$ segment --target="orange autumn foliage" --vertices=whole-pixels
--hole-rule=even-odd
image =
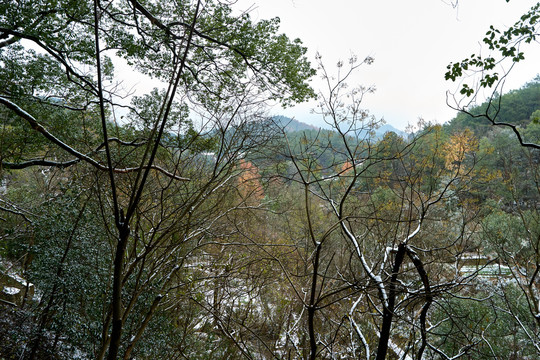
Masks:
[[[239,164],[240,170],[241,168],[241,173],[238,178],[239,186],[239,193],[243,200],[247,201],[251,204],[258,204],[264,197],[264,191],[260,179],[259,169],[249,161],[241,160]]]
[[[352,163],[347,160],[342,166],[341,169],[340,174],[343,175],[344,175],[350,171],[353,167]]]

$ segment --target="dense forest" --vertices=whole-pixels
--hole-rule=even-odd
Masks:
[[[445,125],[420,121],[403,133],[384,131],[386,125],[363,108],[362,99],[373,90],[348,84],[351,74],[374,61],[369,57],[338,64],[337,75],[316,58],[318,74],[328,81],[328,89],[313,90],[307,82],[315,73],[300,42],[279,33],[279,19],[254,22],[247,13],[235,17],[226,1],[40,1],[0,2],[0,359],[537,359],[540,355],[540,88],[540,76],[517,89],[465,108]],[[114,78],[114,58],[123,58],[136,71],[162,81],[165,87],[134,97]],[[329,127],[318,129],[284,116],[268,116],[264,104],[278,102],[286,106],[315,97],[319,104],[315,111]],[[489,78],[478,86],[487,88],[498,80]],[[471,87],[464,87],[463,95],[472,96]]]

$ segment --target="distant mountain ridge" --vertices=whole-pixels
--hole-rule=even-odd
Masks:
[[[375,133],[377,138],[381,138],[388,132],[393,132],[402,137],[406,137],[407,135],[405,131],[400,130],[389,124],[385,124],[375,130]]]
[[[291,132],[311,130],[319,130],[320,128],[316,126],[310,125],[305,123],[285,116],[280,115],[278,116],[273,116],[272,121],[277,125],[285,129],[286,132]],[[385,133],[389,132],[393,132],[400,136],[405,137],[406,133],[396,128],[389,124],[385,124],[378,128],[374,130],[375,134],[375,138],[379,139],[383,137]]]
[[[278,126],[284,128],[286,132],[291,132],[309,130],[319,130],[319,127],[313,126],[285,116],[273,116],[272,119]]]

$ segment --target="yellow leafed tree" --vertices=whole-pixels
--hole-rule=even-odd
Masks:
[[[461,173],[465,170],[463,163],[467,155],[478,150],[478,141],[470,129],[466,129],[463,131],[455,134],[451,136],[448,142],[444,145],[445,163],[446,168]]]

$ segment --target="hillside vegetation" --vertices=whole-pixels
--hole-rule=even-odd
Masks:
[[[319,55],[312,66],[300,41],[279,33],[279,18],[255,21],[248,13],[236,13],[229,1],[105,0],[0,1],[0,360],[72,359],[122,360],[140,359],[311,359],[538,359],[540,355],[540,79],[463,113],[444,125],[419,122],[406,135],[391,131],[365,109],[362,100],[375,88],[348,85],[357,69],[374,63],[370,56],[337,63],[336,76],[328,72]],[[507,32],[491,29],[484,42],[517,64],[523,57],[518,42],[534,42],[540,22],[540,3]],[[458,81],[467,69],[485,74],[475,88],[462,81],[461,95],[468,96],[499,81],[495,58],[472,57],[448,66],[447,79]],[[283,117],[269,117],[266,112],[271,103],[286,106],[317,98],[316,113],[329,128],[320,130]],[[163,86],[135,96],[115,73],[114,65],[120,61],[136,76],[144,74]],[[328,86],[317,93],[309,84],[316,73]]]
[[[464,349],[476,359],[490,358],[493,352],[504,357],[534,358],[537,350],[530,336],[538,333],[535,317],[540,229],[538,177],[539,154],[519,147],[511,132],[495,127],[481,127],[476,120],[461,114],[444,126],[425,124],[406,139],[390,132],[378,141],[336,123],[334,130],[294,130],[270,125],[231,128],[221,139],[214,132],[192,139],[189,134],[168,138],[156,164],[173,159],[184,164],[183,176],[194,173],[202,179],[172,186],[166,176],[155,173],[138,209],[137,237],[126,253],[126,291],[140,294],[134,303],[129,296],[123,306],[134,306],[124,329],[126,341],[147,321],[146,330],[131,352],[139,358],[242,358],[246,353],[259,357],[303,357],[308,348],[311,330],[322,342],[332,344],[332,352],[348,358],[377,348],[379,328],[385,330],[383,313],[392,307],[391,353],[419,350],[425,332],[428,353],[457,354]],[[0,334],[4,359],[28,353],[37,343],[39,358],[93,358],[102,333],[101,325],[111,287],[109,260],[112,248],[107,221],[102,220],[108,194],[103,191],[102,179],[90,167],[44,167],[3,170],[2,271],[26,278],[36,290],[34,297],[4,299]],[[244,156],[225,164],[234,180],[218,191],[219,195],[197,209],[185,208],[201,180],[216,171],[221,146],[238,138],[247,128],[258,143],[245,142],[238,149]],[[539,84],[537,80],[502,97],[500,114],[519,114],[517,121],[531,141],[540,135],[540,126],[532,115],[538,110]],[[124,137],[143,138],[142,129],[119,128]],[[199,153],[176,146],[189,141],[200,143]],[[155,201],[161,202],[166,212],[156,214]],[[4,127],[2,138],[7,140],[12,127]],[[36,142],[31,152],[47,151]],[[24,149],[19,156],[28,156],[30,149]],[[485,109],[485,103],[471,113]],[[331,351],[322,347],[320,355]]]

